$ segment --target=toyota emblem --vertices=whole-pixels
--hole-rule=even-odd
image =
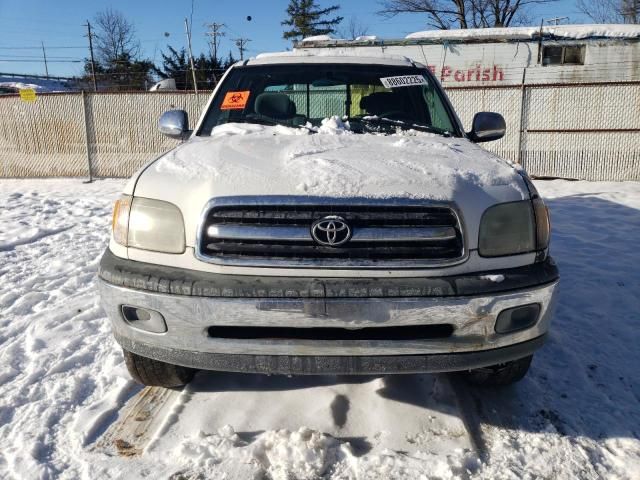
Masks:
[[[311,227],[311,234],[316,243],[322,246],[338,247],[344,244],[350,240],[352,234],[351,229],[345,219],[339,216],[326,216],[314,222]]]

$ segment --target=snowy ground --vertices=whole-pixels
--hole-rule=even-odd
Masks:
[[[256,478],[381,478],[466,478],[640,479],[640,284],[638,240],[640,236],[640,183],[536,182],[551,208],[554,231],[552,250],[563,275],[560,303],[548,344],[537,354],[530,374],[518,386],[497,391],[462,388],[446,374],[388,377],[287,379],[278,377],[202,374],[177,397],[149,449],[138,458],[110,456],[96,450],[96,441],[117,418],[119,409],[141,391],[129,378],[96,297],[94,281],[96,266],[108,238],[111,204],[124,182],[112,179],[87,185],[78,180],[0,180],[0,443],[0,478]]]

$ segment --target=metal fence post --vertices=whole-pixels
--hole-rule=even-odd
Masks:
[[[88,172],[88,179],[85,183],[91,183],[93,180],[92,174],[91,153],[89,138],[89,122],[87,110],[87,96],[85,91],[83,88],[82,93],[83,114],[85,127],[85,140],[87,160]]]
[[[523,70],[521,88],[520,118],[520,121],[518,135],[518,143],[517,141],[518,150],[517,163],[522,166],[523,142],[525,120],[525,111],[526,89],[525,83],[526,79],[526,66]]]

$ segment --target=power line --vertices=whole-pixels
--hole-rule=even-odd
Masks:
[[[0,58],[0,62],[26,63],[42,63],[42,59],[34,60],[36,59],[19,59],[11,58],[7,59],[3,58]],[[49,59],[47,63],[82,63],[82,60],[53,60]]]
[[[28,59],[42,59],[42,54],[38,55],[16,55],[4,53],[0,52],[0,56],[5,58]],[[64,60],[82,60],[78,57],[64,56],[56,55],[51,56],[51,55],[47,57],[51,59]]]
[[[0,46],[0,50],[40,50],[42,46],[22,46],[14,47]],[[54,49],[85,49],[87,46],[48,46],[47,48],[51,50]]]

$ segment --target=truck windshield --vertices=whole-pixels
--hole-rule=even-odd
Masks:
[[[343,64],[303,64],[245,66],[233,68],[222,84],[209,108],[198,134],[209,135],[215,126],[227,123],[253,123],[313,128],[321,125],[323,119],[336,116],[349,121],[350,128],[357,133],[372,132],[388,133],[401,129],[412,129],[430,131],[438,134],[459,136],[457,125],[444,99],[440,88],[426,69],[381,65]]]

